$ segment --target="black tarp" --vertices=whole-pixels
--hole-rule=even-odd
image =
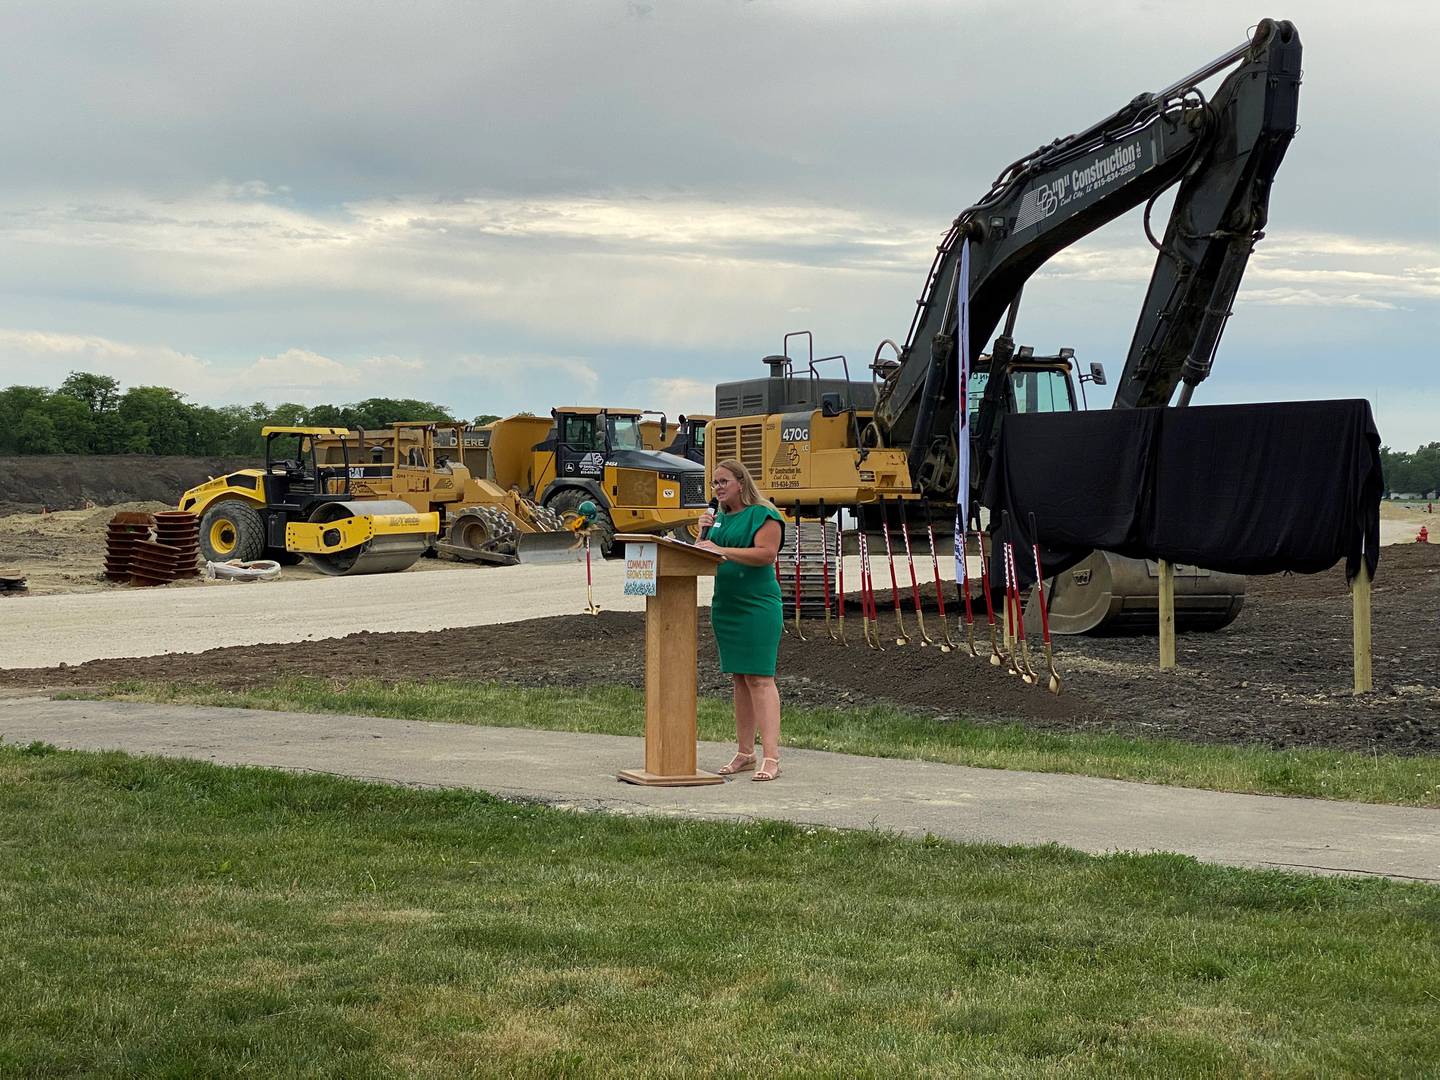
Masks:
[[[998,547],[1009,535],[1017,542],[1016,562],[1023,584],[1033,580],[1029,515],[1033,513],[1047,577],[1075,565],[1096,548],[1135,558],[1159,559],[1238,574],[1317,573],[1345,558],[1347,578],[1354,578],[1363,557],[1373,578],[1378,561],[1379,504],[1383,489],[1378,435],[1367,400],[1338,400],[1063,413],[1015,414],[1005,417],[983,501],[990,511]]]

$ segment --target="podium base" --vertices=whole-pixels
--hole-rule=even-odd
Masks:
[[[620,781],[643,786],[693,786],[724,783],[725,778],[718,774],[701,771],[691,774],[664,775],[649,772],[643,769],[624,769],[616,775]]]

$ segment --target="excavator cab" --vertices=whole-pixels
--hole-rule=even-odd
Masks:
[[[1081,406],[1076,394],[1076,384],[1072,376],[1074,350],[1063,349],[1053,357],[1035,357],[1030,347],[1022,346],[1010,364],[1008,384],[1005,388],[1002,413],[1066,412],[1079,410]],[[972,432],[991,376],[991,356],[983,353],[970,373],[967,389],[967,405]],[[1100,369],[1103,379],[1103,367],[1097,364],[1091,366]]]

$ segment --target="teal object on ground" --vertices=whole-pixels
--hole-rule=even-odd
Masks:
[[[719,652],[722,672],[731,674],[774,675],[783,621],[782,599],[773,564],[750,567],[728,559],[717,567],[711,610],[712,627]],[[767,520],[780,521],[783,542],[784,521],[780,514],[769,506],[746,506],[734,514],[719,512],[707,538],[720,547],[744,548],[752,545],[755,535]]]

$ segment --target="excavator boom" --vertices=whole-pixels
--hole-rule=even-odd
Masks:
[[[1146,234],[1159,253],[1114,400],[1115,408],[1167,404],[1182,383],[1182,406],[1208,373],[1251,251],[1266,227],[1271,184],[1296,129],[1302,43],[1292,23],[1262,19],[1250,40],[1158,92],[1143,94],[1087,129],[1041,147],[1004,168],[984,197],[957,217],[936,252],[903,346],[883,340],[870,367],[877,383],[851,381],[846,361],[843,379],[820,378],[812,352],[807,377],[794,377],[788,339],[782,354],[765,358],[771,377],[717,386],[717,419],[710,424],[707,468],[726,456],[746,462],[766,496],[800,514],[819,514],[825,505],[854,507],[862,529],[884,529],[886,500],[956,500],[963,454],[969,454],[970,506],[978,509],[1003,413],[1075,407],[1072,349],[1039,358],[1011,337],[1026,280],[1057,253],[1129,210],[1144,205]],[[1080,632],[1106,625],[1154,625],[1156,589],[1143,564],[1101,552],[1096,570],[1069,574],[1076,588],[1056,594],[1051,621],[1059,632]],[[1238,613],[1244,579],[1196,570],[1176,608],[1193,626],[1221,627]],[[1149,222],[1156,199],[1173,188],[1176,194],[1163,238],[1156,240]],[[960,386],[957,335],[966,326],[970,379]],[[1079,380],[1104,386],[1103,367],[1097,363]],[[1209,98],[1200,85],[1223,71],[1226,75]],[[983,382],[983,393],[975,414],[965,395]],[[956,295],[965,262],[964,295]],[[1002,319],[1005,327],[984,352]]]
[[[955,288],[963,242],[969,240],[969,355],[977,358],[1032,273],[1062,249],[1143,202],[1148,208],[1168,188],[1180,184],[1132,346],[1115,395],[1117,407],[1167,403],[1182,378],[1190,389],[1206,376],[1251,249],[1265,226],[1271,182],[1296,128],[1301,44],[1293,24],[1263,19],[1251,40],[1156,94],[1141,94],[1111,116],[1076,134],[1042,147],[1005,168],[986,195],[957,218],[937,251],[903,349],[880,392],[875,417],[879,445],[907,446],[912,476],[924,494],[954,496],[957,406],[963,395],[956,383],[955,340],[959,314]],[[977,486],[983,479],[1004,380],[991,378],[974,432],[980,459],[970,475]],[[1208,101],[1198,83],[1226,68],[1233,68]],[[996,342],[991,367],[1009,362],[1009,332]]]

